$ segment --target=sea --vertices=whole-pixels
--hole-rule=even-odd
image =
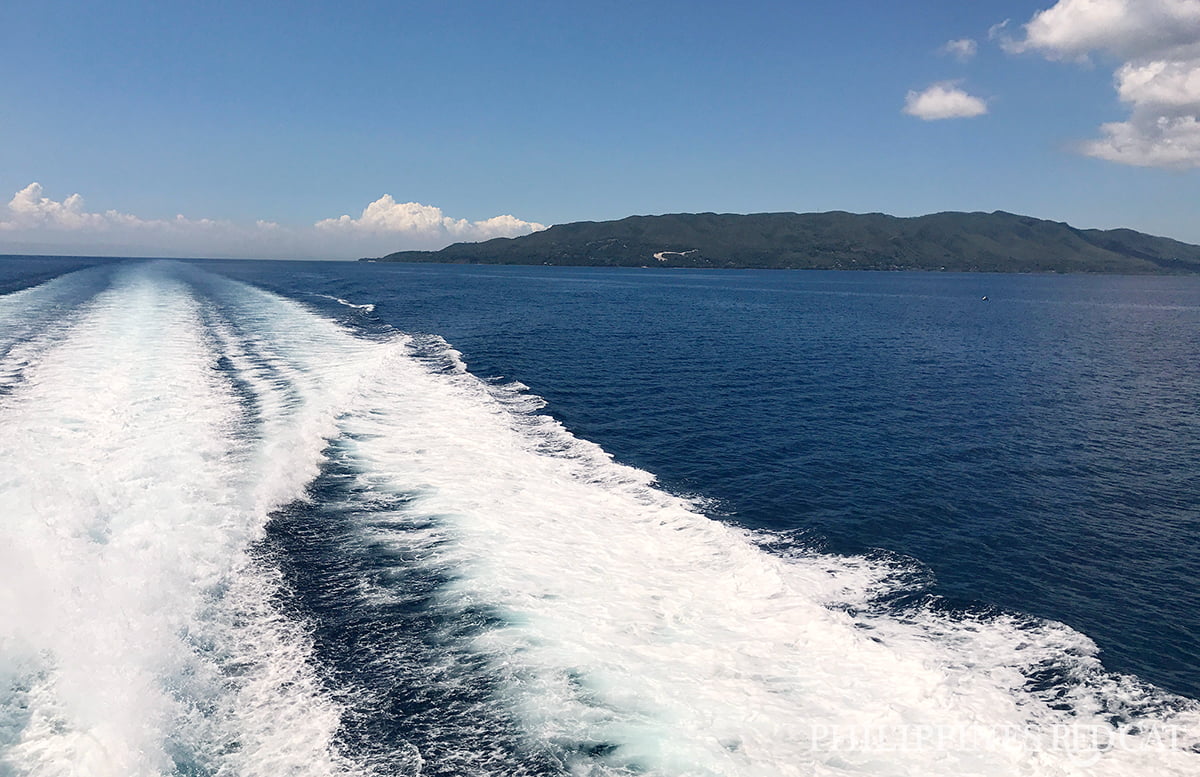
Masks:
[[[865,777],[1200,776],[1200,278],[1187,277],[521,267],[360,263],[0,257],[0,777],[238,777],[420,775]]]

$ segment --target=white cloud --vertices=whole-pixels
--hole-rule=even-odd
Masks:
[[[1200,60],[1182,61],[1171,61],[1155,60],[1136,64],[1127,63],[1117,70],[1115,76],[1118,94],[1121,99],[1136,106],[1155,106],[1162,109],[1175,108],[1190,110],[1200,105]]]
[[[181,214],[170,220],[147,219],[114,210],[91,212],[85,210],[83,197],[76,192],[60,202],[43,195],[44,191],[40,183],[34,182],[14,194],[8,205],[8,219],[0,218],[0,230],[9,232],[74,233],[85,236],[133,231],[145,233],[165,233],[185,231],[207,232],[235,229],[234,224],[207,219],[191,220]]]
[[[1054,59],[1069,59],[1085,57],[1092,52],[1103,52],[1125,58],[1134,58],[1194,47],[1200,38],[1200,0],[1061,0],[1050,8],[1036,13],[1024,27],[1024,39],[1016,42],[1014,48],[1019,51],[1034,50]]]
[[[956,82],[949,81],[936,83],[922,91],[908,91],[903,112],[924,120],[938,120],[956,118],[968,118],[987,114],[987,105],[985,100],[971,95],[957,87]]]
[[[478,241],[498,237],[512,237],[544,229],[545,225],[521,220],[508,214],[474,222],[445,216],[440,208],[415,202],[397,203],[391,195],[386,194],[365,208],[358,220],[346,214],[336,219],[326,219],[315,223],[317,229],[331,232],[381,234],[397,234],[432,242]]]
[[[11,216],[9,220],[0,220],[0,229],[13,230],[23,227],[41,227],[66,230],[103,229],[111,222],[120,222],[127,217],[112,211],[109,215],[85,212],[82,198],[79,194],[73,194],[59,203],[43,196],[43,187],[35,181],[16,193],[8,205]]]
[[[70,252],[137,255],[210,256],[350,259],[408,249],[436,249],[453,242],[483,240],[501,236],[515,236],[546,228],[507,214],[473,222],[445,216],[440,208],[413,202],[399,204],[388,194],[369,204],[358,219],[347,216],[322,220],[311,226],[291,227],[263,220],[248,224],[178,215],[171,219],[148,219],[114,210],[90,213],[78,193],[57,201],[45,196],[41,184],[34,182],[17,192],[0,215],[0,251]]]
[[[1035,15],[1023,28],[1024,38],[1006,44],[1011,52],[1035,51],[1052,60],[1088,60],[1094,53],[1125,60],[1113,75],[1117,96],[1131,108],[1127,121],[1102,124],[1100,138],[1080,144],[1080,151],[1091,156],[1125,164],[1173,168],[1200,167],[1200,140],[1196,134],[1200,111],[1200,0],[1062,0]]]
[[[977,52],[977,43],[974,39],[968,38],[964,38],[949,41],[941,47],[940,52],[954,57],[960,61],[965,62],[974,57]]]
[[[1101,125],[1102,138],[1083,143],[1081,150],[1088,155],[1115,162],[1138,166],[1185,169],[1200,166],[1200,122],[1193,115],[1173,118],[1160,117],[1153,122],[1117,122]]]

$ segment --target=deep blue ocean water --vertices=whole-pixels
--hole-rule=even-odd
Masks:
[[[269,420],[273,410],[249,365],[274,364],[254,343],[262,326],[223,278],[280,296],[374,344],[407,333],[412,357],[434,375],[473,374],[511,406],[518,419],[548,417],[624,464],[652,474],[665,494],[682,496],[707,517],[753,531],[767,555],[857,559],[887,567],[906,581],[878,598],[833,607],[903,622],[919,607],[949,621],[1011,617],[1060,622],[1095,641],[1105,669],[1195,699],[1200,690],[1200,279],[1179,277],[662,270],[214,261],[170,265],[170,283],[185,283],[212,332],[243,345],[216,366],[243,395],[247,414]],[[271,601],[309,630],[309,644],[325,683],[368,702],[347,702],[335,738],[346,752],[373,763],[407,764],[419,754],[427,773],[452,774],[481,769],[549,775],[588,764],[648,773],[677,773],[623,739],[619,728],[581,739],[566,730],[532,748],[520,732],[530,727],[527,706],[496,707],[489,701],[532,683],[519,669],[500,671],[478,643],[494,630],[506,639],[514,622],[535,632],[513,655],[540,655],[558,632],[513,617],[462,582],[491,569],[487,560],[414,564],[413,559],[448,539],[407,545],[380,538],[425,494],[452,465],[422,464],[399,491],[378,485],[388,470],[364,468],[365,447],[391,433],[365,427],[326,438],[319,473],[307,486],[308,497],[276,508],[250,553],[281,576]],[[79,266],[67,260],[0,261],[0,291],[12,291]],[[80,301],[144,262],[101,262],[93,269]],[[1056,659],[1025,673],[1032,686],[1061,687],[1066,671]],[[493,767],[470,746],[471,729],[510,766]],[[451,508],[438,506],[408,529],[429,532]],[[572,681],[592,689],[587,660],[573,658]],[[423,438],[394,462],[418,460],[435,445]],[[478,441],[460,432],[464,462]],[[492,491],[515,479],[487,472]],[[285,339],[298,323],[272,329]],[[391,594],[367,594],[364,581]],[[445,744],[466,737],[462,753]],[[517,583],[488,582],[507,592]]]
[[[1108,665],[1188,695],[1200,694],[1200,279],[1171,277],[740,271],[678,271],[309,263],[301,265],[221,265],[220,271],[298,297],[315,292],[375,305],[374,317],[403,331],[439,334],[460,351],[476,375],[520,380],[549,402],[547,410],[578,435],[601,445],[619,460],[651,471],[672,491],[710,497],[724,518],[758,528],[808,532],[840,553],[882,549],[911,556],[931,568],[939,592],[966,603],[989,604],[1064,621],[1099,641]]]

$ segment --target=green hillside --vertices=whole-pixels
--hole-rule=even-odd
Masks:
[[[911,218],[834,211],[829,213],[697,214],[634,216],[615,221],[567,223],[519,238],[500,238],[477,243],[458,243],[438,251],[401,251],[372,261],[623,266],[899,270],[912,269],[958,271],[1027,272],[1200,273],[1200,247],[1129,230],[1079,230],[1068,225],[999,211],[991,213],[946,212]]]

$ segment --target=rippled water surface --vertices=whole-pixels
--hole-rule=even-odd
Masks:
[[[1067,621],[1101,642],[1109,665],[1200,697],[1200,376],[1200,282],[1193,278],[740,271],[732,272],[397,266],[307,267],[285,280],[260,271],[242,274],[295,294],[311,283],[377,303],[376,316],[405,330],[439,333],[462,351],[475,374],[519,379],[550,402],[548,411],[625,462],[647,468],[673,490],[713,498],[731,519],[753,527],[811,531],[843,553],[880,548],[913,556],[933,569],[942,593]]]
[[[1200,280],[1187,278],[479,267],[269,262],[86,262],[0,260],[0,410],[3,414],[9,593],[0,602],[0,774],[68,774],[85,762],[98,774],[420,773],[431,774],[1192,774],[1200,679],[1200,479]],[[884,757],[861,747],[813,747],[813,734],[869,725],[951,727],[972,724],[990,731],[1031,726],[1041,734],[1079,723],[1183,731],[1182,747],[1014,755],[995,743],[983,754],[922,747]],[[115,661],[77,649],[100,640]]]

